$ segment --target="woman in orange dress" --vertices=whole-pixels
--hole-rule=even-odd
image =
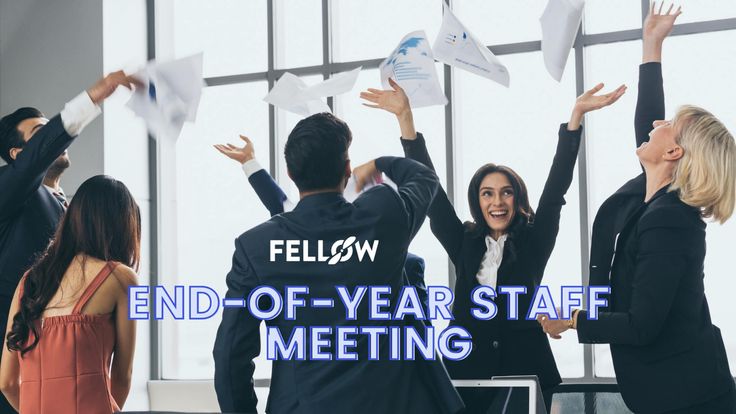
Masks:
[[[10,312],[0,374],[0,387],[11,405],[23,414],[46,413],[112,413],[121,410],[130,389],[135,339],[135,321],[128,318],[128,288],[137,283],[135,270],[139,262],[141,229],[139,208],[124,184],[108,176],[96,176],[83,183],[74,197],[47,250],[23,278],[16,290]]]

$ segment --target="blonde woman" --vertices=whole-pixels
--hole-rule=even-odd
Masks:
[[[590,285],[612,285],[608,308],[593,318],[585,310],[574,312],[570,320],[541,320],[544,330],[555,339],[566,329],[575,328],[581,343],[609,343],[617,379],[623,399],[629,408],[637,413],[736,413],[736,392],[720,330],[712,324],[704,291],[705,217],[723,223],[733,214],[736,195],[736,145],[734,138],[719,120],[706,110],[692,106],[681,107],[672,121],[664,121],[664,100],[661,72],[661,48],[663,40],[670,32],[679,11],[662,13],[653,9],[644,25],[644,62],[641,67],[636,122],[638,148],[636,152],[645,173],[626,184],[602,205],[595,220],[592,237]]]

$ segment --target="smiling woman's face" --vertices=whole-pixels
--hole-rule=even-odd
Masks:
[[[481,183],[479,190],[479,199],[480,207],[486,222],[491,231],[491,235],[495,240],[506,233],[515,215],[514,203],[515,197],[514,190],[511,183],[505,174],[499,172],[495,172],[485,176]]]

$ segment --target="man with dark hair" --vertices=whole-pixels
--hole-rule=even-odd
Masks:
[[[121,72],[115,72],[100,80],[96,84],[67,103],[61,113],[48,121],[38,109],[24,107],[0,119],[0,156],[8,165],[0,167],[0,324],[5,328],[11,300],[21,276],[32,264],[34,260],[47,246],[68,203],[59,185],[61,175],[70,163],[66,150],[83,128],[98,116],[101,111],[99,105],[121,85],[130,88],[138,82]],[[0,413],[15,413],[3,396],[0,400]]]
[[[396,190],[386,185],[379,185],[363,193],[352,204],[343,199],[343,191],[351,173],[348,151],[352,136],[347,125],[328,112],[311,116],[299,122],[289,136],[285,148],[288,173],[300,191],[300,201],[293,211],[280,214],[237,237],[231,272],[227,275],[228,299],[245,299],[258,286],[267,284],[283,294],[285,286],[308,286],[309,292],[305,298],[331,299],[334,307],[301,307],[293,318],[281,313],[266,322],[269,327],[277,329],[282,338],[290,338],[293,330],[301,326],[306,327],[305,344],[312,343],[310,328],[346,326],[392,328],[412,327],[424,333],[425,324],[418,320],[370,320],[366,298],[358,308],[355,320],[348,320],[337,293],[336,286],[343,286],[351,293],[358,286],[390,286],[389,302],[395,305],[405,283],[403,269],[408,247],[421,225],[439,184],[437,177],[431,170],[412,160],[393,157],[381,157],[355,169],[359,186],[382,172],[397,184]],[[389,360],[389,335],[378,336],[378,360],[369,360],[369,341],[357,334],[353,336],[356,359],[342,360],[330,349],[329,361],[314,357],[274,360],[267,412],[278,413],[347,412],[354,413],[456,413],[464,407],[440,360]],[[244,308],[225,308],[213,351],[215,362],[215,386],[222,412],[256,412],[257,400],[253,385],[254,359],[260,352],[260,321]],[[312,256],[293,260],[273,247],[276,243],[295,240],[309,247]],[[375,255],[360,258],[347,243],[374,244]],[[336,344],[337,334],[331,328],[320,340]],[[314,355],[315,350],[306,345],[306,355]],[[323,254],[332,256],[328,262]],[[318,251],[321,244],[327,249]]]
[[[256,158],[254,146],[250,139],[243,135],[239,135],[246,145],[240,147],[230,144],[215,145],[216,149],[229,158],[239,162],[250,184],[258,197],[272,216],[292,210],[294,205],[281,188],[271,176],[260,164]],[[424,276],[425,268],[425,262],[423,258],[408,251],[404,267],[407,280],[407,284],[415,288],[425,312],[428,310],[428,294]],[[355,201],[352,197],[345,195],[346,201]]]

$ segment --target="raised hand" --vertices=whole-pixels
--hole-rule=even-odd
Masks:
[[[126,74],[122,71],[116,71],[105,76],[88,89],[87,93],[93,102],[97,105],[101,104],[104,100],[114,93],[118,86],[123,86],[131,90],[135,87],[142,87],[143,85],[140,81],[133,77]]]
[[[626,85],[622,85],[613,91],[602,95],[596,95],[604,87],[604,83],[600,83],[577,98],[570,121],[568,124],[568,130],[577,130],[584,115],[589,112],[595,110],[608,106],[614,103],[625,93],[627,89]]]
[[[643,37],[644,41],[648,41],[662,42],[672,31],[676,19],[682,13],[680,5],[674,11],[674,4],[670,4],[664,13],[664,0],[657,8],[657,2],[652,2],[649,13],[644,22],[643,27]]]
[[[370,88],[365,92],[361,92],[360,97],[365,100],[373,103],[362,103],[368,107],[382,109],[392,113],[397,116],[403,138],[411,140],[416,139],[416,132],[409,100],[403,89],[393,79],[389,78],[389,83],[393,90],[382,90]]]
[[[240,134],[240,138],[246,143],[242,148],[231,144],[218,144],[214,146],[217,150],[229,158],[237,161],[242,164],[255,158],[255,152],[253,144],[248,137]]]
[[[373,160],[361,165],[357,167],[353,170],[352,174],[355,179],[356,185],[356,192],[360,193],[367,184],[374,181],[378,181],[382,173],[376,169],[375,160]]]
[[[389,83],[393,90],[382,90],[370,88],[365,92],[361,92],[360,97],[365,100],[373,103],[371,104],[363,103],[363,105],[373,108],[383,109],[398,116],[402,116],[411,111],[409,100],[404,91],[393,79],[389,78]]]

